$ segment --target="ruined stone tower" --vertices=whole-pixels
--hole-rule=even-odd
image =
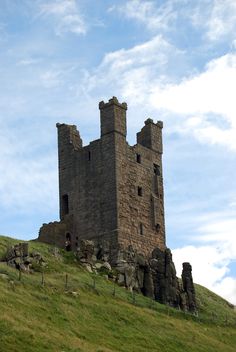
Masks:
[[[130,245],[139,252],[148,257],[155,247],[165,250],[165,236],[163,183],[162,164],[162,122],[154,123],[152,119],[147,119],[143,128],[137,134],[137,144],[130,147],[126,140],[127,131],[126,122],[127,103],[118,103],[117,98],[113,97],[108,103],[100,102],[101,135],[100,139],[93,141],[87,146],[83,147],[83,143],[79,133],[74,125],[57,124],[58,134],[59,169],[60,221],[42,225],[38,238],[45,242],[64,247],[67,242],[72,250],[76,249],[81,239],[92,239],[95,243],[108,245],[111,257],[114,261],[120,249],[125,249]]]

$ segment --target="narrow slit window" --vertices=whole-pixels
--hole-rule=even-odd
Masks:
[[[66,194],[62,196],[62,206],[63,214],[65,215],[69,213],[69,198],[67,194]]]
[[[142,187],[138,187],[138,196],[142,197],[143,195],[143,191]]]
[[[142,223],[140,223],[139,226],[139,231],[140,235],[144,235],[144,227]]]
[[[156,164],[153,164],[154,169],[154,173],[155,175],[160,176],[161,174],[160,170],[160,166]]]
[[[88,161],[91,161],[91,151],[88,151]]]
[[[136,154],[136,159],[137,163],[141,164],[141,155],[140,154]]]
[[[155,226],[157,234],[158,232],[159,234],[161,227],[159,223],[158,222]]]

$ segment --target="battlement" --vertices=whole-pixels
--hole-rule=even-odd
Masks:
[[[119,103],[118,99],[114,96],[106,103],[103,102],[105,101],[101,101],[99,104],[99,109],[101,110],[109,107],[113,105],[117,105],[116,106],[124,109],[127,110],[127,103],[123,102],[124,103]]]
[[[144,122],[146,127],[148,125],[150,124],[155,125],[160,128],[163,128],[163,122],[161,121],[157,121],[157,123],[154,123],[153,119],[149,118]]]

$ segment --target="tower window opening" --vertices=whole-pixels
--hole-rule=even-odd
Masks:
[[[142,223],[140,223],[139,226],[139,231],[140,235],[144,235],[144,227]]]
[[[88,161],[91,161],[91,151],[88,151]]]
[[[67,194],[66,194],[62,196],[62,209],[63,215],[65,215],[69,213],[69,198]]]
[[[141,164],[141,155],[140,154],[136,154],[136,159],[137,163]]]
[[[142,187],[138,187],[138,196],[142,197],[143,195],[143,191]]]
[[[159,233],[161,228],[160,224],[158,222],[155,226],[156,232]]]
[[[156,164],[153,164],[154,169],[154,173],[155,175],[160,176],[161,174],[160,170],[160,166]]]

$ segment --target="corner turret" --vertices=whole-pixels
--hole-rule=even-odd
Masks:
[[[137,143],[142,145],[152,150],[161,154],[163,153],[162,138],[162,134],[163,122],[161,121],[156,122],[158,123],[154,123],[152,119],[148,118],[145,122],[145,126],[141,129],[141,131],[137,133]]]
[[[126,116],[127,104],[125,103],[119,103],[118,98],[114,97],[110,99],[108,103],[104,103],[102,100],[99,104],[100,113],[101,125],[101,137],[102,137],[107,134],[116,132],[117,133],[118,133],[126,138],[127,132],[126,120]]]

